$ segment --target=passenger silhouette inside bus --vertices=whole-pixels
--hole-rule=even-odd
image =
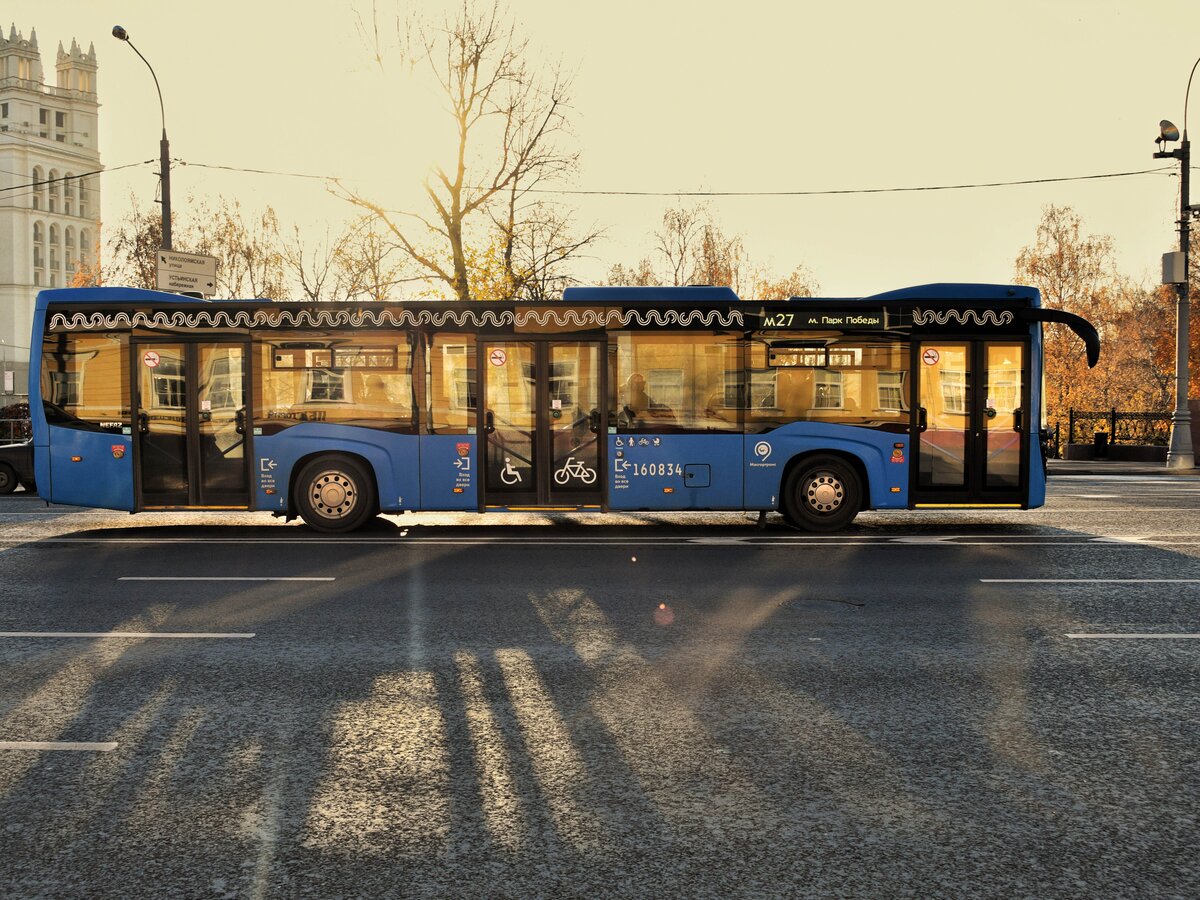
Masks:
[[[622,389],[624,401],[618,417],[618,424],[622,427],[637,427],[645,424],[647,419],[661,423],[674,421],[674,412],[663,404],[657,403],[647,394],[645,377],[641,373],[635,372],[630,375]]]
[[[383,378],[378,375],[372,375],[367,377],[364,387],[363,401],[369,404],[385,404],[391,401],[387,391]]]

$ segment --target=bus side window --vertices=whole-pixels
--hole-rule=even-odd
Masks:
[[[738,416],[741,392],[741,343],[736,336],[709,332],[672,333],[654,332],[625,332],[616,334],[615,379],[610,373],[610,384],[616,384],[615,423],[619,432],[692,431],[739,432]]]
[[[128,382],[129,352],[127,335],[56,335],[46,335],[43,345],[41,388],[48,421],[53,424],[87,430],[119,433],[131,424],[130,397]]]
[[[412,346],[408,333],[380,331],[357,334],[351,338],[340,338],[317,332],[276,332],[256,342],[255,423],[268,435],[300,422],[329,422],[403,432],[415,429],[412,395]]]
[[[812,421],[873,427],[904,425],[908,420],[906,388],[909,359],[909,342],[875,337],[866,338],[835,332],[772,333],[766,340],[768,369],[750,371],[750,394],[746,412],[747,433],[759,433],[791,422]],[[773,393],[774,403],[757,402]]]
[[[476,348],[474,335],[438,333],[431,337],[426,356],[427,421],[430,433],[453,434],[474,433],[477,399]]]

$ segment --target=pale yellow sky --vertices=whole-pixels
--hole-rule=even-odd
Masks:
[[[539,58],[559,61],[576,75],[574,130],[583,165],[574,188],[643,191],[795,191],[956,184],[1149,170],[1160,117],[1182,124],[1186,77],[1200,53],[1200,4],[1192,0],[1009,0],[1003,3],[936,2],[776,3],[749,0],[728,4],[615,0],[595,5],[516,0],[511,8]],[[96,42],[103,162],[110,167],[157,156],[160,125],[153,83],[141,60],[109,35],[119,21],[154,67],[163,89],[173,156],[190,162],[341,176],[393,206],[419,202],[419,183],[442,141],[428,86],[398,68],[380,74],[355,26],[354,10],[369,11],[369,2],[254,0],[183,3],[20,0],[0,13],[27,34],[36,25],[50,84],[57,41]],[[1125,272],[1157,281],[1160,255],[1175,246],[1176,177],[1150,176],[964,191],[801,197],[713,198],[711,207],[727,230],[741,233],[754,260],[781,271],[803,262],[816,274],[825,296],[853,296],[931,281],[1011,281],[1014,256],[1032,237],[1044,203],[1070,204],[1094,231],[1112,234]],[[282,217],[319,233],[353,214],[315,181],[181,167],[173,170],[173,202],[225,193],[252,207],[271,203]],[[613,261],[631,262],[650,251],[649,235],[672,198],[567,198],[583,221],[607,226],[607,235],[578,274],[599,279]],[[104,175],[103,215],[110,220],[122,216],[131,190],[152,201],[157,179],[147,167]],[[1190,105],[1200,135],[1200,73]],[[401,7],[436,12],[445,4],[421,0]]]

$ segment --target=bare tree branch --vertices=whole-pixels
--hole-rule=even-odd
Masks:
[[[488,285],[488,296],[522,296],[529,278],[535,279],[537,292],[544,293],[548,278],[600,233],[595,230],[575,239],[545,242],[545,223],[537,220],[544,205],[525,202],[530,188],[546,179],[574,174],[579,156],[558,146],[567,129],[569,81],[555,68],[544,78],[528,65],[529,43],[519,36],[500,0],[465,0],[436,24],[418,22],[407,27],[408,43],[419,46],[423,64],[442,95],[455,141],[453,158],[435,166],[423,187],[433,214],[430,219],[413,213],[393,217],[382,205],[336,183],[334,193],[383,221],[402,253],[461,300],[471,299],[471,283],[481,284],[481,272],[469,272],[470,261],[491,271],[497,257],[487,236],[476,248],[467,245],[486,233],[479,226],[489,221],[498,234],[503,285]],[[434,250],[415,239],[408,219],[417,219],[426,232],[437,235],[444,247]],[[359,27],[360,34],[371,50],[379,50],[377,9],[372,6],[371,25]],[[522,270],[517,249],[527,228],[537,231],[525,246],[554,247],[552,254],[522,250],[528,265]],[[559,215],[559,226],[570,220],[568,215]]]

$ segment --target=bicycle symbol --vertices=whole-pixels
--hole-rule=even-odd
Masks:
[[[503,483],[510,486],[520,483],[521,479],[521,473],[513,466],[509,457],[505,457],[505,466],[500,473],[500,477]]]
[[[596,479],[596,470],[587,467],[582,460],[576,460],[573,456],[568,458],[565,464],[555,472],[554,477],[555,483],[561,486],[566,484],[572,478],[578,478],[586,484],[593,484]]]

